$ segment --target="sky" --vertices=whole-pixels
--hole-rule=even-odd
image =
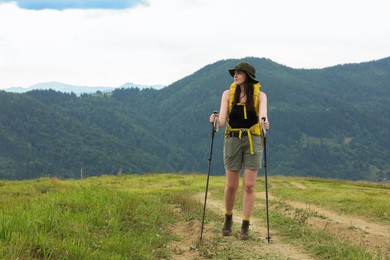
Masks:
[[[11,87],[28,87],[38,83],[55,81],[78,86],[95,86],[118,87],[128,82],[146,85],[168,85],[193,73],[207,65],[222,60],[249,57],[263,57],[293,68],[322,68],[340,64],[365,62],[390,57],[390,0],[384,0],[266,0],[119,0],[22,0],[16,1],[0,0],[0,89]]]

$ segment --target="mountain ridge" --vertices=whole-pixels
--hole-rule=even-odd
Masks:
[[[98,91],[103,92],[110,92],[118,88],[138,88],[142,89],[147,88],[160,89],[166,86],[159,84],[151,85],[147,85],[137,84],[130,82],[128,82],[117,87],[93,86],[89,86],[73,85],[59,82],[55,81],[50,81],[52,82],[47,82],[37,83],[31,86],[26,88],[20,87],[13,87],[2,89],[5,91],[15,93],[24,93],[29,91],[38,90],[52,90],[61,92],[66,93],[74,93],[78,96],[82,94],[90,94],[98,92]]]

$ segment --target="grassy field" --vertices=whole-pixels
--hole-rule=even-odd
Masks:
[[[206,176],[202,174],[151,174],[149,175],[127,175],[94,177],[80,180],[62,180],[55,178],[46,178],[23,181],[0,181],[0,259],[184,259],[188,257],[195,259],[242,259],[246,258],[273,259],[296,259],[283,257],[283,252],[278,253],[262,239],[266,235],[253,232],[254,238],[246,243],[233,238],[226,239],[219,234],[222,223],[224,177],[211,176],[210,181],[208,202],[210,206],[206,213],[205,240],[198,241],[199,228],[202,216]],[[270,220],[272,233],[277,238],[272,245],[286,244],[303,252],[311,259],[390,259],[390,186],[381,184],[338,181],[332,180],[277,177],[271,176],[269,180],[270,200]],[[347,239],[348,232],[354,232],[358,235],[359,228],[353,226],[354,219],[359,219],[375,224],[384,229],[384,242],[375,247],[368,240],[364,243],[354,243],[353,239]],[[314,220],[326,220],[319,209],[298,206],[292,202],[330,210],[351,219],[348,230],[336,233],[327,228],[316,228]],[[264,226],[264,179],[259,177],[257,184],[259,193],[253,215],[259,225]],[[238,213],[241,207],[241,202],[238,198],[236,206]],[[366,240],[372,231],[364,230]],[[179,232],[179,228],[184,228],[183,232]]]

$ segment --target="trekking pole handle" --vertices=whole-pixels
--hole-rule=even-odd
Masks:
[[[218,112],[216,111],[214,111],[213,114],[216,115],[214,120],[213,127],[214,132],[218,132],[219,128],[218,116]]]
[[[266,134],[267,130],[266,131],[265,124],[266,117],[262,117],[261,120],[262,118],[261,123],[262,128],[261,126],[262,129],[263,135],[265,138]]]

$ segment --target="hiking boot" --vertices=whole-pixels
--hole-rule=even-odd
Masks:
[[[230,236],[232,232],[232,226],[233,222],[232,215],[229,215],[225,214],[225,220],[224,225],[222,231],[223,236]]]
[[[243,220],[242,223],[240,237],[241,240],[248,240],[250,238],[249,233],[249,228],[250,222],[246,220]]]

